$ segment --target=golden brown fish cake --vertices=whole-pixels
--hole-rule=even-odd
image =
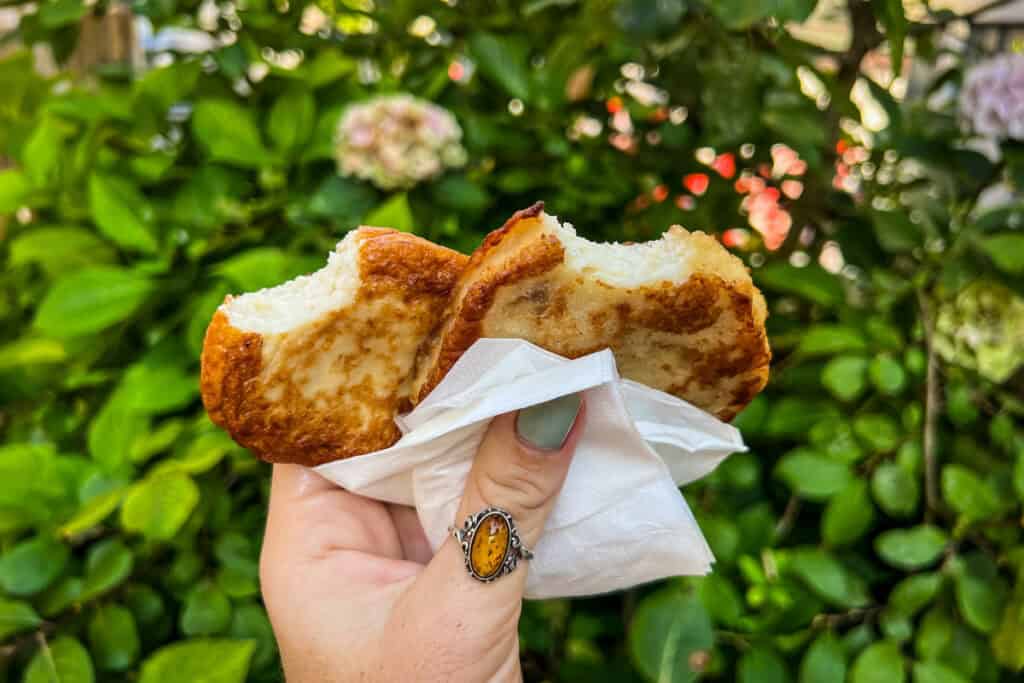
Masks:
[[[423,342],[412,395],[418,403],[436,386],[465,350],[480,338],[521,338],[570,359],[608,347],[614,352],[620,375],[682,398],[724,420],[730,420],[765,386],[771,356],[765,329],[766,305],[744,265],[711,236],[673,226],[660,240],[641,244],[594,244],[576,236],[571,226],[562,226],[538,204],[516,213],[503,227],[491,233],[472,255],[456,286],[439,331]]]
[[[388,229],[363,227],[349,233],[332,254],[325,269],[268,290],[227,298],[215,315],[207,331],[202,355],[201,388],[203,401],[212,420],[264,460],[314,465],[391,446],[401,436],[393,418],[410,407],[411,378],[418,346],[436,326],[467,257],[415,236]]]

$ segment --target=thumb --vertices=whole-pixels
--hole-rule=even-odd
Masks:
[[[479,448],[469,475],[455,523],[458,527],[467,517],[488,507],[498,507],[511,514],[523,542],[530,549],[539,539],[545,523],[564,481],[581,431],[583,404],[581,394],[573,394],[496,418],[490,426]]]
[[[461,528],[466,518],[492,506],[509,512],[523,545],[531,550],[538,541],[564,481],[583,426],[586,411],[581,394],[574,394],[493,419],[476,454],[454,525]],[[464,658],[475,667],[493,664],[495,673],[511,661],[518,668],[517,629],[529,561],[520,560],[516,569],[488,584],[469,575],[462,546],[450,536],[396,606],[395,614],[406,615],[399,623],[406,636],[443,639],[437,643],[440,652],[447,652],[454,662]],[[454,641],[449,637],[454,631],[464,636]],[[500,561],[504,547],[500,547],[496,559]],[[496,558],[482,556],[484,564]],[[487,526],[486,522],[479,527],[482,533]]]

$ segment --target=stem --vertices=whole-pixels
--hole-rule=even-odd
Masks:
[[[927,351],[927,363],[925,409],[925,417],[923,429],[923,443],[925,478],[926,522],[931,522],[934,514],[941,511],[938,498],[937,475],[936,436],[938,417],[941,403],[939,369],[938,360],[933,344],[933,323],[930,306],[926,296],[922,290],[918,290],[917,295],[923,321]]]
[[[776,542],[782,540],[790,531],[794,525],[800,510],[800,499],[795,495],[791,495],[788,501],[783,514],[776,527],[775,532]]]

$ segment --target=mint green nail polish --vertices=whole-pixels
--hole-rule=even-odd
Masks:
[[[572,394],[520,410],[516,420],[516,430],[520,437],[535,448],[543,450],[557,450],[563,445],[576,420],[582,401],[581,394]]]

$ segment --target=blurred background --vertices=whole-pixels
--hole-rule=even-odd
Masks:
[[[210,425],[197,398],[198,355],[205,326],[224,295],[265,287],[317,268],[344,233],[359,223],[394,226],[468,252],[513,212],[538,200],[589,238],[642,241],[675,224],[711,232],[750,266],[769,303],[774,365],[770,387],[736,420],[752,449],[684,491],[717,557],[715,573],[590,599],[528,603],[520,629],[527,681],[962,683],[1016,681],[1024,662],[1024,58],[1024,2],[879,0],[138,0],[0,0],[0,682],[280,681],[275,643],[259,597],[257,564],[270,470]]]

